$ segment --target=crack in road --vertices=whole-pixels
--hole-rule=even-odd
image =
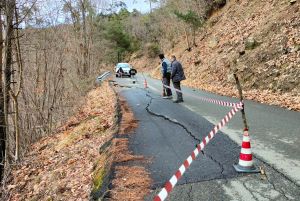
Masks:
[[[150,97],[150,100],[146,107],[146,111],[150,114],[155,116],[160,117],[174,124],[178,125],[184,129],[193,139],[199,143],[202,141],[199,139],[190,131],[189,130],[186,126],[177,121],[172,119],[167,116],[160,114],[154,112],[150,110],[150,108],[152,101],[154,98],[147,93],[146,96]]]
[[[182,124],[177,121],[175,121],[168,117],[164,115],[156,113],[150,110],[150,107],[153,99],[154,99],[147,91],[146,95],[150,98],[149,104],[148,102],[146,109],[148,113],[155,116],[160,117],[170,122],[180,126],[195,140],[199,143],[202,141],[199,139],[190,131],[188,129],[185,125]],[[221,179],[223,179],[227,182],[228,181],[225,176],[224,173],[224,166],[212,156],[203,151],[201,151],[203,155],[209,158],[210,159],[220,167],[220,171]],[[187,184],[187,181],[186,182]]]
[[[189,192],[187,194],[189,198],[189,201],[193,201],[192,193],[193,189],[193,187],[191,184]]]
[[[188,130],[188,128],[184,125],[180,123],[177,121],[175,121],[168,117],[164,115],[156,113],[150,110],[150,106],[154,98],[148,93],[145,95],[151,98],[150,99],[149,103],[148,103],[146,108],[147,112],[158,117],[164,118],[166,120],[170,122],[180,126],[195,140],[199,143],[202,141],[196,137],[195,136],[192,132]],[[227,182],[227,180],[224,174],[224,167],[220,162],[213,158],[214,157],[210,155],[203,151],[201,151],[203,155],[207,157],[217,164],[220,168],[221,169],[220,173],[223,179]]]
[[[141,89],[146,92],[146,96],[149,97],[150,101],[147,104],[146,108],[145,108],[148,113],[157,117],[163,118],[163,119],[179,126],[183,128],[193,139],[199,143],[202,141],[194,135],[186,126],[177,121],[177,120],[162,114],[156,113],[150,109],[153,102],[155,101],[152,101],[159,98],[157,96],[153,97],[148,90],[137,87],[135,88],[140,89]],[[283,197],[287,200],[291,200],[292,198],[290,197],[288,192],[284,192],[285,187],[280,185],[276,185],[275,181],[270,178],[269,179],[266,174],[266,177],[267,181],[270,185],[269,188],[273,189],[280,194],[277,198],[281,197],[282,199]],[[265,194],[260,194],[263,192],[257,191],[251,188],[250,184],[246,181],[241,183],[244,187],[251,195],[255,200],[259,200],[260,196],[264,197],[262,198],[271,199]],[[268,163],[260,157],[257,156],[253,154],[253,155],[256,159],[256,160],[260,161],[269,167],[276,172],[281,176],[299,188],[299,184],[298,184],[290,178]],[[212,156],[203,151],[202,150],[202,154],[211,160],[220,167],[220,175],[227,183],[228,181],[225,174],[224,176],[224,167],[221,162],[217,160]],[[187,195],[190,200],[192,199],[193,192],[193,188],[191,184],[191,187],[186,189]],[[188,182],[188,180],[185,176],[181,179],[185,181],[185,183],[181,185],[184,185],[196,183],[200,183],[198,182]],[[210,179],[201,181],[201,182],[206,181],[210,181],[218,179],[219,178],[212,178],[214,179]]]
[[[254,194],[254,193],[258,193],[260,196],[269,200],[274,200],[274,199],[270,199],[270,197],[264,196],[261,192],[257,191],[253,190],[255,189],[249,188],[246,184],[246,182],[242,182],[243,185],[246,190],[251,194],[254,199],[258,201],[259,200]],[[280,193],[281,196],[285,197],[286,200],[291,200],[291,199],[287,197],[283,191],[277,189],[273,183],[268,180],[268,177],[267,179],[268,183],[270,183],[275,191]],[[276,198],[275,198],[276,201],[278,199]]]
[[[200,143],[200,139],[198,139],[193,135],[191,131],[188,130],[188,128],[181,124],[177,121],[175,121],[168,117],[161,114],[156,113],[150,110],[150,106],[152,102],[153,98],[154,99],[150,94],[149,96],[149,91],[147,91],[146,96],[147,96],[151,99],[150,100],[146,107],[146,111],[150,114],[164,119],[170,122],[180,126],[181,127],[196,141],[199,143]],[[186,184],[188,183],[188,182],[187,178],[183,177],[182,179],[184,179]]]
[[[279,169],[277,169],[279,168],[273,165],[268,163],[264,158],[260,157],[259,156],[255,154],[255,156],[253,153],[253,156],[257,159],[261,161],[268,166],[273,170],[279,174],[284,178],[293,184],[297,187],[300,188],[300,184],[295,181],[295,179],[287,174],[286,174]],[[194,89],[193,91],[195,91]]]
[[[300,185],[298,184],[292,179],[288,176],[283,173],[274,166],[270,164],[261,157],[255,154],[254,155],[255,159],[261,162],[273,170],[281,176],[290,182],[294,185],[298,187],[299,189],[300,187]]]
[[[286,200],[291,200],[290,198],[286,196],[285,192],[281,189],[278,189],[273,182],[272,183],[266,174],[264,174],[266,179],[267,179],[267,181],[271,186],[272,184],[273,189],[277,192],[280,193],[281,196],[285,197]],[[261,196],[267,199],[271,199],[270,198],[265,196],[260,193],[262,192],[256,191],[255,190],[251,188],[251,189],[246,185],[246,181],[242,183],[244,184],[243,185],[254,198],[256,200],[258,200],[253,193],[254,192],[258,193]]]
[[[220,179],[224,179],[226,183],[228,181],[224,174],[224,165],[220,163],[222,162],[217,161],[214,157],[213,159],[213,156],[210,155],[203,151],[201,151],[203,155],[207,157],[217,164],[220,168],[221,169],[220,173],[222,178]]]
[[[242,183],[244,187],[252,196],[256,201],[260,201],[259,200],[253,193],[249,187],[246,187],[248,186],[244,183],[246,182],[242,182]]]
[[[273,181],[272,183],[267,175],[266,173],[265,176],[269,184],[270,183],[271,184],[274,190],[278,192],[282,195],[288,200],[292,200],[290,198],[286,196],[285,192],[281,189],[278,189],[275,185]]]

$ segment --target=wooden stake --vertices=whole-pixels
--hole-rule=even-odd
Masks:
[[[244,127],[245,129],[249,129],[248,126],[246,117],[245,112],[245,105],[243,99],[243,95],[241,86],[237,75],[236,74],[235,72],[234,75],[233,73],[236,83],[239,94],[240,101],[243,103],[243,109],[241,110],[242,116]]]

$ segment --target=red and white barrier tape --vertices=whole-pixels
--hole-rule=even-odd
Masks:
[[[161,190],[159,194],[154,197],[154,201],[162,201],[166,199],[168,195],[173,189],[182,176],[199,154],[201,150],[205,149],[204,148],[215,135],[217,132],[219,130],[228,122],[232,119],[234,115],[238,112],[240,108],[234,107],[214,128],[212,131],[210,131],[209,135],[204,138],[200,144],[198,144],[196,148],[192,153],[184,162],[177,171],[165,185],[163,189]]]
[[[216,100],[214,99],[201,97],[190,94],[187,94],[187,95],[200,100],[208,102],[219,105],[229,107],[236,107],[240,109],[244,108],[243,107],[243,103],[241,102],[237,103],[233,103],[225,101]],[[164,85],[163,86],[167,88],[172,89],[170,86]],[[182,93],[182,91],[174,88],[174,90],[179,92]]]

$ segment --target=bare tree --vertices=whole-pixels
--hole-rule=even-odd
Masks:
[[[16,26],[15,37],[15,41],[14,41],[16,57],[16,61],[18,68],[17,73],[18,71],[18,82],[17,80],[18,85],[16,89],[12,88],[8,89],[10,90],[9,92],[12,98],[13,102],[14,113],[13,116],[13,123],[15,135],[15,161],[19,160],[20,149],[19,151],[20,143],[20,138],[19,119],[19,105],[18,98],[20,94],[22,86],[23,81],[23,68],[22,57],[20,47],[20,43],[19,38],[20,38],[18,26],[19,22],[17,9],[15,6],[15,23],[17,27]],[[13,83],[15,82],[13,79]]]
[[[9,110],[10,96],[9,94],[11,81],[12,68],[13,60],[13,51],[12,42],[14,33],[13,22],[15,5],[15,1],[11,0],[12,1],[6,1],[5,9],[6,19],[5,41],[4,66],[4,113],[6,129],[6,134],[10,133],[9,132],[8,119]],[[9,151],[8,153],[10,143],[6,143],[5,160],[5,164],[9,163],[10,158]],[[9,141],[8,137],[6,140]]]
[[[71,0],[63,0],[64,2],[64,10],[65,12],[69,12],[71,16],[75,34],[78,38],[79,40],[78,32],[81,27],[81,38],[82,40],[79,45],[79,49],[81,53],[82,61],[82,70],[78,68],[78,73],[82,72],[83,75],[87,77],[89,69],[89,64],[88,60],[89,56],[88,35],[87,30],[87,10],[90,5],[91,7],[91,2],[88,0],[77,0],[74,2]],[[80,21],[81,19],[82,23]],[[81,12],[81,17],[80,15]]]
[[[87,7],[88,1],[86,0],[80,0],[81,9],[82,17],[82,26],[83,32],[82,30],[83,42],[83,73],[86,77],[87,76],[88,70],[88,61],[87,63],[88,56],[88,52],[87,31],[86,14]]]
[[[4,106],[4,95],[3,91],[4,91],[2,76],[2,67],[3,43],[3,34],[2,32],[3,28],[2,15],[3,9],[3,5],[0,5],[0,180],[2,179],[4,170],[5,157],[6,137],[6,131],[5,127],[6,123],[5,121]]]
[[[26,0],[22,1],[9,0],[11,1],[0,1],[0,56],[0,76],[0,177],[3,177],[3,171],[9,167],[9,162],[17,162],[21,160],[30,144],[47,135],[51,135],[57,126],[63,123],[74,111],[73,106],[77,105],[88,89],[93,86],[94,75],[100,71],[101,57],[107,46],[99,37],[95,23],[96,14],[95,14],[90,0],[62,0],[65,4],[57,7],[58,10],[51,10],[53,7],[39,11],[40,5],[34,5],[46,2],[34,0],[30,1]],[[67,9],[73,23],[62,24],[58,16],[60,12]]]

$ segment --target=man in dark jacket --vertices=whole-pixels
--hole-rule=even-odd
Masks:
[[[171,62],[167,59],[165,58],[164,54],[159,54],[159,58],[161,59],[162,65],[161,71],[162,75],[162,81],[164,86],[163,87],[163,98],[166,98],[171,99],[172,97],[172,92],[170,88],[167,88],[170,87],[171,71]],[[167,86],[169,86],[168,87],[164,87]]]
[[[171,77],[173,84],[174,88],[176,89],[177,98],[178,99],[174,101],[174,103],[178,103],[183,102],[183,95],[182,95],[180,83],[181,81],[186,79],[182,66],[182,64],[176,60],[176,56],[172,55],[171,58],[172,63],[171,64],[172,71],[171,73]],[[180,92],[178,91],[177,90],[180,90]]]
[[[132,78],[135,78],[133,77],[137,74],[137,70],[132,68],[133,69],[130,69],[129,73]]]

